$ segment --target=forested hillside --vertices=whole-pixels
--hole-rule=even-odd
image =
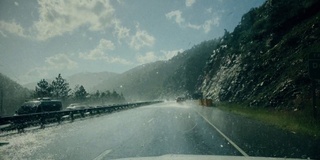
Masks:
[[[316,0],[288,1],[283,0],[267,0],[263,6],[251,10],[243,16],[241,21],[231,34],[227,30],[221,39],[218,46],[212,53],[205,67],[203,75],[200,78],[201,83],[198,87],[205,97],[214,99],[214,101],[235,102],[245,103],[251,106],[274,107],[294,108],[298,109],[306,105],[311,103],[311,81],[308,74],[308,54],[311,52],[320,52],[320,2]],[[319,86],[316,90],[319,96]]]
[[[0,73],[0,116],[3,115],[13,114],[16,109],[27,99],[30,98],[31,93],[32,92],[27,89],[22,87],[22,86],[15,82],[10,79],[4,75]]]

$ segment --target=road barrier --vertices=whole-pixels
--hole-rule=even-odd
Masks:
[[[33,126],[40,126],[40,128],[45,128],[45,125],[51,123],[60,123],[65,120],[68,119],[72,122],[76,118],[83,118],[87,116],[97,115],[105,113],[109,113],[126,109],[139,107],[142,106],[154,104],[164,102],[162,101],[151,101],[147,102],[143,102],[131,103],[121,104],[102,106],[97,106],[89,107],[84,109],[68,110],[48,112],[44,112],[31,114],[20,115],[12,116],[0,117],[0,125],[6,127],[1,127],[0,130],[3,131],[18,130],[18,132],[23,132],[25,128]]]

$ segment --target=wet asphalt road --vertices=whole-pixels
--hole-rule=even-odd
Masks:
[[[2,154],[4,159],[48,159],[91,160],[112,159],[134,157],[159,156],[169,154],[216,155],[232,155],[241,156],[245,154],[252,156],[283,157],[306,158],[310,157],[317,158],[317,152],[319,141],[306,141],[297,135],[288,133],[259,123],[245,118],[224,112],[215,108],[200,107],[194,104],[181,104],[174,102],[167,102],[113,113],[91,118],[78,119],[72,123],[67,122],[62,125],[48,127],[43,130],[37,130],[19,135],[19,134],[9,137],[6,139],[10,144],[0,148],[0,154]]]
[[[206,155],[241,155],[238,151],[213,128],[191,107],[173,102],[174,103],[165,103],[136,108],[115,113],[91,119],[84,120],[80,122],[74,122],[73,125],[67,128],[63,126],[56,134],[46,146],[37,150],[35,153],[28,158],[32,159],[39,159],[43,158],[84,160],[95,159],[108,159],[132,157],[158,156],[168,154],[183,154]]]

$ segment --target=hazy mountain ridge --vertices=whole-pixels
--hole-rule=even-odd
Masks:
[[[308,53],[316,51],[319,51],[320,41],[319,42],[320,33],[319,26],[320,10],[318,1],[287,1],[283,0],[279,1],[273,1],[269,0],[262,6],[252,10],[244,15],[241,22],[232,33],[226,32],[217,48],[213,53],[208,61],[201,79],[202,83],[199,87],[199,91],[206,97],[214,99],[216,101],[241,102],[245,102],[253,106],[263,106],[295,108],[301,106],[296,103],[310,103],[310,98],[311,82],[308,73]]]

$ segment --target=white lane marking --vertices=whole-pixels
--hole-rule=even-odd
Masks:
[[[92,160],[101,160],[105,158],[107,154],[108,154],[113,150],[107,150],[105,151],[95,158]]]
[[[243,156],[248,157],[250,156],[246,153],[237,145],[229,138],[214,125],[206,118],[201,114],[197,111],[196,112],[204,119],[214,128],[228,141],[229,141],[229,143],[233,145]]]
[[[151,118],[148,122],[149,123],[153,121],[154,119],[155,118]]]

